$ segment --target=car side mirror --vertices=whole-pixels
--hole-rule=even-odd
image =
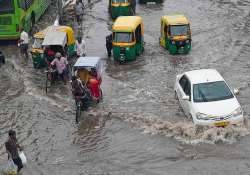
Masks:
[[[183,95],[185,96],[182,96],[182,100],[189,100],[191,98],[187,95]]]
[[[236,96],[237,95],[239,94],[239,89],[235,88],[234,87],[233,92]]]

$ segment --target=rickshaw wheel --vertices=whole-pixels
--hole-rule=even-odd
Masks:
[[[48,90],[48,89],[50,82],[50,80],[49,80],[47,75],[45,86],[45,90],[47,94]]]
[[[79,101],[76,105],[76,123],[79,123],[79,120],[81,116],[81,105],[77,104],[80,103]]]
[[[125,63],[124,59],[123,61],[119,60],[119,63],[120,65]]]
[[[100,95],[99,99],[96,99],[95,102],[96,104],[101,103],[99,102],[103,100],[103,96],[102,89],[99,90]]]

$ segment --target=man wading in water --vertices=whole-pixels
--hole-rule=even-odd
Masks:
[[[20,157],[19,158],[18,149],[21,151],[22,149],[20,145],[19,145],[17,140],[16,137],[16,132],[13,130],[11,130],[7,133],[9,134],[9,138],[8,139],[6,143],[5,141],[6,152],[7,150],[8,155],[8,159],[11,158],[12,158],[13,161],[16,166],[17,164],[18,170],[19,173],[20,171],[23,167],[22,161]]]

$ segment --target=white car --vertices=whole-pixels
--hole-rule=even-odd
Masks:
[[[183,110],[186,116],[192,117],[194,124],[201,125],[215,126],[222,127],[226,126],[230,124],[239,124],[243,122],[243,112],[241,107],[238,101],[235,96],[239,92],[237,89],[231,90],[226,82],[220,74],[216,70],[212,69],[200,69],[186,72],[177,76],[175,86],[175,94],[178,99]]]

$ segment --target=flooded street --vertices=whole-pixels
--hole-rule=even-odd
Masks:
[[[33,69],[32,64],[22,65],[19,59],[19,49],[14,45],[0,45],[0,49],[4,52],[7,58],[7,64],[0,68],[0,164],[7,159],[4,146],[8,131],[11,127],[16,130],[18,139],[24,147],[28,160],[28,166],[23,170],[23,175],[122,175],[178,175],[182,174],[193,175],[210,175],[217,174],[224,175],[249,174],[250,170],[250,64],[250,0],[167,0],[162,4],[137,5],[135,13],[143,18],[145,32],[144,39],[146,43],[145,52],[135,61],[120,65],[107,57],[105,45],[105,38],[110,32],[112,23],[108,13],[108,1],[93,1],[92,8],[88,8],[84,17],[82,33],[87,45],[87,56],[101,56],[104,65],[102,85],[104,99],[91,114],[83,116],[80,125],[75,125],[75,119],[74,102],[72,98],[69,86],[61,83],[49,89],[48,95],[44,90],[46,77],[44,71]],[[176,75],[185,71],[200,68],[216,68],[233,88],[239,88],[240,93],[237,97],[244,110],[245,124],[239,127],[232,126],[225,128],[198,128],[194,126],[191,120],[185,117],[174,95],[174,84]],[[174,13],[183,13],[190,19],[192,34],[192,49],[188,55],[171,55],[159,45],[160,27],[160,16]],[[40,27],[45,27],[44,21],[48,20],[45,15],[40,22]],[[107,115],[110,111],[112,115]]]

